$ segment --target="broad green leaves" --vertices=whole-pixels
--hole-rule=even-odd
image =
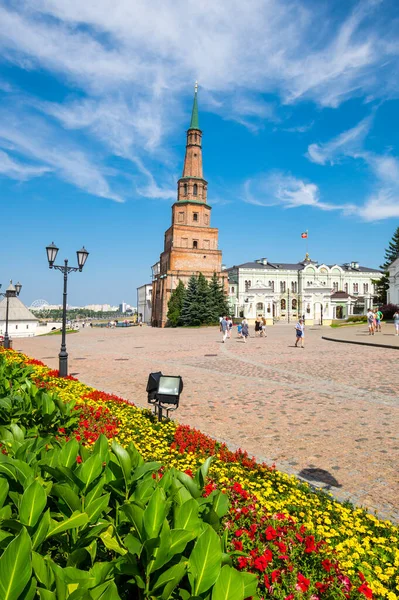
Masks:
[[[44,489],[36,479],[27,488],[24,493],[23,493],[19,510],[20,520],[22,524],[32,527],[36,524],[46,505],[47,501],[47,497]]]
[[[220,538],[210,526],[206,526],[203,532],[199,537],[196,543],[189,559],[189,577],[193,595],[199,595],[208,590],[217,581],[221,567],[222,552]]]
[[[22,528],[20,533],[7,547],[0,558],[0,600],[16,600],[29,582],[31,575],[32,568],[31,561],[31,540],[25,528]]]

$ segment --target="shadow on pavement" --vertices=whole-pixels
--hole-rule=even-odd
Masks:
[[[300,471],[299,476],[308,481],[312,483],[312,482],[323,483],[328,488],[333,487],[338,488],[342,487],[332,474],[327,471],[323,469],[319,468],[306,468]]]

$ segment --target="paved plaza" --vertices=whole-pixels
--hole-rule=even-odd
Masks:
[[[180,374],[185,382],[180,407],[174,415],[179,422],[191,425],[234,448],[242,447],[250,453],[285,472],[297,474],[317,485],[331,490],[337,498],[350,500],[384,517],[399,521],[399,483],[398,479],[399,445],[398,351],[394,349],[331,342],[322,339],[322,335],[343,335],[328,328],[308,327],[306,333],[306,349],[294,348],[294,324],[277,324],[269,328],[265,339],[255,338],[253,332],[245,345],[235,334],[223,345],[217,328],[187,329],[155,329],[143,327],[112,329],[88,328],[67,337],[70,373],[89,385],[122,396],[141,406],[147,406],[145,388],[149,372],[161,370],[166,375]],[[59,335],[15,340],[15,348],[43,361],[52,368],[58,368]],[[364,339],[365,326],[351,328],[350,335]],[[384,324],[383,333],[394,345],[399,338],[391,337],[390,325]]]

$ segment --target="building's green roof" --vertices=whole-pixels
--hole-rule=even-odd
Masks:
[[[195,89],[194,99],[193,106],[191,120],[189,129],[199,129],[198,105],[197,100],[197,89],[198,87],[196,82]]]

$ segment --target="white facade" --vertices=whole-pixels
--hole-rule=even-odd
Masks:
[[[7,306],[8,304],[8,334],[11,339],[25,337],[31,337],[35,336],[38,323],[38,320],[28,309],[15,294],[15,289],[11,283],[6,292],[12,291],[15,295],[5,298],[0,303],[0,337],[3,338],[6,330]]]
[[[137,307],[138,319],[145,323],[151,323],[152,307],[152,284],[145,284],[137,288]]]
[[[392,304],[399,305],[399,256],[389,267],[389,287],[387,297],[387,302]]]
[[[277,320],[287,321],[294,320],[303,315],[309,324],[330,324],[333,319],[343,319],[353,314],[363,314],[374,304],[375,286],[372,281],[381,277],[381,271],[361,266],[356,262],[340,265],[319,264],[307,255],[302,262],[289,264],[269,263],[266,258],[227,269],[229,280],[229,298],[235,317],[244,316],[251,320],[260,315],[265,316],[270,324]]]

